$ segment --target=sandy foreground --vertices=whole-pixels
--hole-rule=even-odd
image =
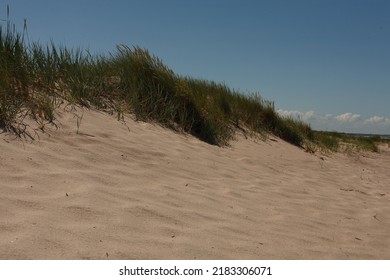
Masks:
[[[333,154],[328,156],[311,154],[275,138],[264,141],[237,136],[230,147],[224,148],[208,145],[191,136],[179,134],[156,125],[126,119],[126,123],[117,121],[114,117],[100,112],[85,110],[78,134],[75,113],[61,111],[57,118],[58,129],[50,128],[35,141],[20,140],[4,133],[0,135],[0,259],[390,259],[390,149],[383,146],[381,154],[367,153],[351,155]]]

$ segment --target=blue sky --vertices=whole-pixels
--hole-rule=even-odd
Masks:
[[[310,123],[314,129],[321,129],[353,132],[390,134],[390,0],[324,0],[320,1],[238,0],[172,0],[86,1],[80,0],[54,1],[0,0],[0,18],[5,19],[6,4],[10,5],[11,19],[21,30],[24,17],[28,22],[28,32],[30,40],[45,43],[51,41],[71,47],[89,48],[92,52],[113,53],[117,44],[140,45],[159,57],[178,74],[220,82],[245,93],[258,91],[265,99],[275,100],[275,105],[281,114],[300,118]]]

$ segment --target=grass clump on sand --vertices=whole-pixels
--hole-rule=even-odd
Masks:
[[[21,135],[26,128],[23,120],[27,115],[40,122],[53,122],[57,99],[89,107],[118,113],[118,119],[123,112],[133,112],[138,120],[153,121],[169,128],[189,133],[208,143],[216,145],[227,145],[237,129],[248,130],[258,133],[271,133],[297,146],[302,146],[308,143],[315,143],[336,151],[339,138],[328,134],[314,133],[308,125],[300,121],[280,116],[275,110],[273,102],[265,100],[256,94],[244,95],[223,84],[178,76],[157,57],[150,54],[147,50],[137,47],[118,46],[116,52],[107,56],[93,56],[89,52],[61,47],[56,47],[54,43],[44,47],[37,43],[25,44],[23,35],[16,32],[7,18],[7,26],[0,29],[0,128]],[[371,142],[364,144],[370,147]]]
[[[134,113],[138,119],[155,121],[164,126],[190,133],[210,144],[225,145],[233,137],[235,129],[244,127],[260,133],[268,132],[276,135],[295,145],[301,146],[306,135],[301,133],[310,130],[305,124],[281,117],[276,113],[272,102],[264,100],[258,95],[246,96],[230,89],[222,84],[178,76],[157,57],[150,54],[147,50],[137,47],[118,46],[116,53],[108,56],[93,56],[89,53],[64,47],[56,47],[54,43],[48,46],[42,46],[36,43],[25,44],[23,34],[16,33],[7,20],[7,28],[1,28],[0,43],[0,125],[3,129],[15,132],[19,134],[23,132],[23,117],[28,116],[40,121],[53,121],[56,99],[60,98],[88,107],[92,106],[101,109],[109,109],[118,112],[128,111]]]
[[[319,147],[323,149],[335,152],[338,151],[347,152],[360,151],[364,151],[379,152],[378,144],[385,143],[390,143],[390,139],[384,139],[378,136],[362,136],[352,135],[344,133],[332,132],[316,131],[314,133],[316,141]]]

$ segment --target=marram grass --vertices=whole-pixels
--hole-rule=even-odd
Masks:
[[[23,119],[27,116],[41,122],[46,121],[51,123],[54,119],[57,99],[64,99],[69,102],[99,109],[115,111],[120,115],[124,112],[134,113],[138,120],[153,121],[169,128],[189,133],[208,143],[222,146],[228,144],[237,129],[246,130],[262,134],[269,133],[277,136],[297,146],[313,147],[313,145],[331,150],[338,150],[340,139],[363,148],[376,151],[375,141],[364,140],[364,146],[359,139],[342,138],[327,134],[313,132],[309,125],[297,120],[283,117],[276,113],[273,102],[265,100],[258,94],[246,95],[231,89],[224,84],[178,76],[157,57],[152,55],[146,50],[139,47],[118,46],[116,52],[107,56],[93,56],[87,51],[58,47],[53,43],[45,47],[37,43],[25,44],[23,35],[16,32],[7,21],[7,28],[0,28],[0,128],[20,135],[24,132]]]

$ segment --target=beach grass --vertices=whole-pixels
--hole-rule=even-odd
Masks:
[[[385,139],[378,136],[365,136],[351,135],[346,133],[332,132],[318,131],[314,132],[318,146],[325,150],[330,151],[340,151],[345,152],[364,151],[379,152],[378,144],[390,144],[390,139]]]
[[[138,120],[157,122],[161,125],[179,131],[189,133],[210,144],[222,146],[227,145],[237,130],[248,131],[263,134],[272,134],[296,146],[314,146],[333,151],[339,150],[341,141],[366,150],[377,151],[376,144],[379,139],[361,139],[344,135],[313,131],[308,124],[301,121],[281,116],[276,111],[273,102],[264,99],[258,94],[245,94],[229,88],[224,84],[177,75],[156,56],[150,54],[148,50],[136,46],[132,47],[119,45],[114,53],[107,55],[92,55],[86,50],[68,48],[64,46],[56,46],[54,42],[45,46],[35,42],[26,44],[23,33],[19,33],[12,27],[7,14],[7,25],[0,28],[0,129],[22,135],[25,130],[24,118],[29,117],[41,122],[54,122],[57,100],[65,100],[70,103],[112,112],[117,114],[119,119],[124,112],[133,113]]]

